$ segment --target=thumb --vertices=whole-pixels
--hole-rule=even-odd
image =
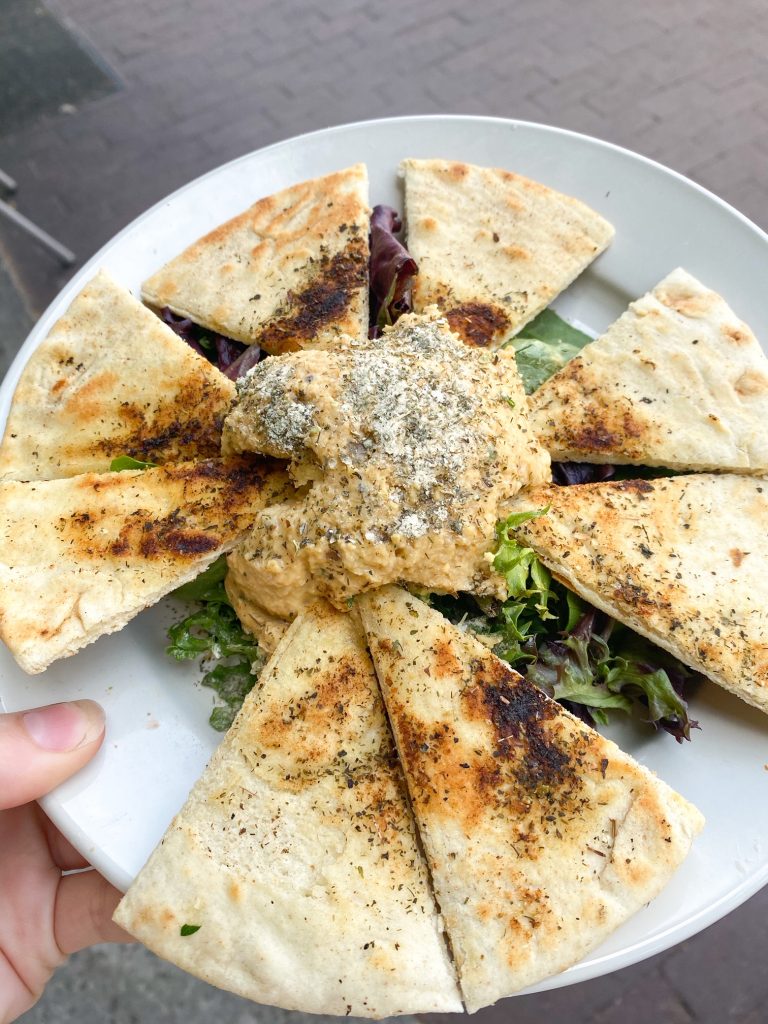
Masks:
[[[104,713],[99,704],[89,700],[55,704],[24,712],[0,715],[0,809],[19,806],[46,794],[86,764],[98,750],[104,736]]]

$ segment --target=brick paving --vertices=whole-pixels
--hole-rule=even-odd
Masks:
[[[715,191],[762,226],[768,227],[768,23],[765,0],[649,0],[643,5],[627,0],[478,0],[472,4],[446,0],[329,0],[324,6],[293,0],[164,0],[57,0],[48,6],[96,51],[122,86],[118,92],[68,112],[48,116],[0,140],[0,165],[21,182],[17,206],[76,251],[81,262],[148,205],[198,174],[249,150],[298,133],[336,123],[407,113],[465,112],[531,119],[593,134],[656,158]],[[671,952],[618,974],[576,987],[508,1002],[481,1015],[486,1024],[548,1020],[576,1024],[657,1020],[671,1024],[761,1024],[768,1019],[768,978],[764,969],[768,891],[722,922]],[[26,1024],[104,1021],[253,1021],[272,1018],[162,966],[143,950],[82,952],[58,976]],[[30,312],[39,312],[64,279],[54,262],[6,226],[0,224],[0,259],[11,260]],[[2,328],[0,373],[21,339],[26,313]]]
[[[768,225],[768,29],[764,0],[663,0],[640,6],[627,0],[518,0],[480,0],[472,5],[449,0],[333,0],[323,7],[298,0],[245,1],[171,0],[159,5],[146,1],[56,0],[49,5],[99,54],[123,89],[65,115],[49,116],[0,140],[0,164],[22,183],[18,205],[85,259],[144,208],[189,179],[244,152],[294,134],[335,123],[404,113],[473,112],[541,121],[601,136],[660,160],[717,192],[763,226]],[[39,312],[62,282],[54,263],[2,225],[0,239],[11,252],[33,313]],[[6,357],[18,340],[4,337]]]

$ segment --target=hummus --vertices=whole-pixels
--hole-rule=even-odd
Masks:
[[[422,315],[405,315],[379,339],[362,342],[348,341],[337,351],[311,350],[265,359],[238,384],[238,401],[224,423],[224,453],[255,451],[287,460],[297,494],[260,512],[250,533],[229,558],[228,592],[244,620],[270,649],[279,633],[279,620],[289,620],[322,596],[341,609],[357,594],[399,581],[438,592],[505,596],[504,580],[492,571],[485,553],[493,543],[495,524],[520,488],[550,480],[550,460],[529,429],[525,396],[512,351],[487,352],[466,347],[434,309]]]

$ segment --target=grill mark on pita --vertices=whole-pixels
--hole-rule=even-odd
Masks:
[[[268,480],[278,463],[258,456],[242,455],[235,458],[203,460],[195,463],[179,466],[168,467],[167,471],[171,479],[192,482],[200,480],[218,481],[225,485],[225,491],[218,499],[223,503],[235,497],[249,496],[254,486],[263,486]]]
[[[311,283],[300,292],[287,294],[287,309],[278,310],[276,317],[257,334],[256,343],[274,355],[302,348],[301,342],[313,339],[324,327],[332,326],[341,320],[356,300],[361,289],[367,286],[367,249],[364,239],[353,238],[347,247],[331,257],[325,252],[311,269]]]
[[[737,394],[743,398],[749,398],[763,396],[768,390],[768,379],[764,373],[753,370],[746,370],[738,379],[735,383],[734,388]]]
[[[193,559],[217,549],[222,539],[215,531],[205,531],[189,526],[182,512],[177,509],[166,516],[155,518],[141,510],[131,516],[120,530],[117,538],[106,546],[107,553],[117,557],[131,555],[149,560],[170,555],[176,560]]]
[[[449,641],[445,640],[440,640],[433,648],[433,660],[432,665],[434,674],[438,678],[442,678],[446,676],[455,675],[461,673],[461,666],[459,661],[455,654]]]
[[[466,344],[476,347],[487,347],[492,344],[496,335],[504,331],[509,325],[509,317],[500,307],[481,303],[464,303],[447,310],[446,317],[452,330],[461,337]],[[444,304],[438,300],[439,305],[443,308]]]
[[[319,650],[317,659],[307,658],[306,667],[293,668],[298,677],[306,677],[306,690],[287,700],[271,694],[265,700],[259,714],[243,722],[240,728],[240,745],[245,757],[259,774],[267,773],[274,787],[296,793],[311,789],[321,777],[332,776],[341,791],[357,789],[356,801],[365,805],[366,810],[358,815],[358,830],[367,829],[381,841],[385,832],[389,833],[388,843],[406,826],[403,812],[402,781],[391,735],[386,727],[381,706],[372,698],[370,668],[367,657],[343,653],[336,657]]]
[[[570,789],[577,781],[569,752],[562,743],[554,740],[542,724],[560,715],[558,706],[539,690],[497,659],[479,660],[471,662],[473,686],[463,692],[462,702],[473,717],[489,716],[495,730],[497,747],[493,755],[501,761],[514,761],[513,774],[519,785],[533,795],[543,787],[554,789],[565,786]]]
[[[190,378],[181,381],[171,397],[154,407],[124,401],[118,410],[123,429],[95,441],[90,451],[112,457],[118,454],[126,454],[144,461],[184,461],[191,458],[211,458],[219,455],[223,420],[229,404],[222,395],[221,390],[209,380]]]
[[[723,334],[729,341],[739,345],[749,344],[752,340],[753,336],[750,330],[743,325],[735,325],[723,328]]]
[[[169,490],[182,484],[181,499],[187,488],[200,494],[198,500],[163,514],[153,514],[152,510],[140,508],[125,516],[115,535],[115,517],[109,507],[78,512],[60,520],[60,531],[82,558],[96,559],[107,558],[143,559],[149,561],[168,558],[181,563],[192,561],[215,550],[239,531],[238,516],[251,502],[255,491],[265,485],[267,464],[247,457],[237,459],[211,460],[161,470]],[[91,495],[103,495],[106,501],[111,491],[122,492],[125,488],[125,474],[84,475],[77,483],[87,501]],[[213,517],[217,528],[201,528],[198,523],[205,520],[206,508],[216,507]],[[211,485],[208,491],[200,487],[202,480]]]
[[[557,443],[574,450],[585,452],[621,452],[627,457],[640,457],[649,445],[649,426],[629,408],[620,409],[604,407],[597,402],[592,403],[586,402],[584,412],[585,424],[578,429],[555,429],[555,438]],[[643,442],[637,444],[639,438]]]
[[[662,304],[686,317],[696,319],[707,317],[718,300],[716,294],[708,290],[697,292],[679,284],[672,284],[664,288],[655,289],[656,296]]]

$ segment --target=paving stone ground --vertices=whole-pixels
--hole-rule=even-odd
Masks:
[[[477,0],[472,4],[455,0],[328,0],[323,6],[296,0],[163,0],[52,0],[48,7],[98,55],[120,87],[116,93],[78,107],[62,92],[60,109],[0,139],[0,166],[19,180],[18,207],[77,252],[80,263],[142,210],[188,180],[244,152],[304,131],[354,120],[408,113],[463,112],[524,118],[594,134],[658,159],[718,193],[762,226],[768,227],[768,21],[765,0],[646,0]],[[509,1001],[481,1014],[480,1024],[526,1023],[545,1017],[553,1024],[660,1022],[664,1024],[764,1024],[768,1019],[768,975],[765,964],[768,891],[709,930],[662,956],[600,980],[542,995]],[[249,1006],[174,971],[141,950],[98,949],[78,954],[59,974],[25,1024],[181,1021],[198,1024],[209,1021],[287,1023],[286,1015]],[[29,315],[39,313],[66,276],[51,259],[13,230],[0,223],[0,259],[13,263],[13,275],[0,274],[0,374],[29,326]],[[13,284],[21,286],[22,302],[4,296]],[[56,76],[56,67],[41,61],[40,76]]]

